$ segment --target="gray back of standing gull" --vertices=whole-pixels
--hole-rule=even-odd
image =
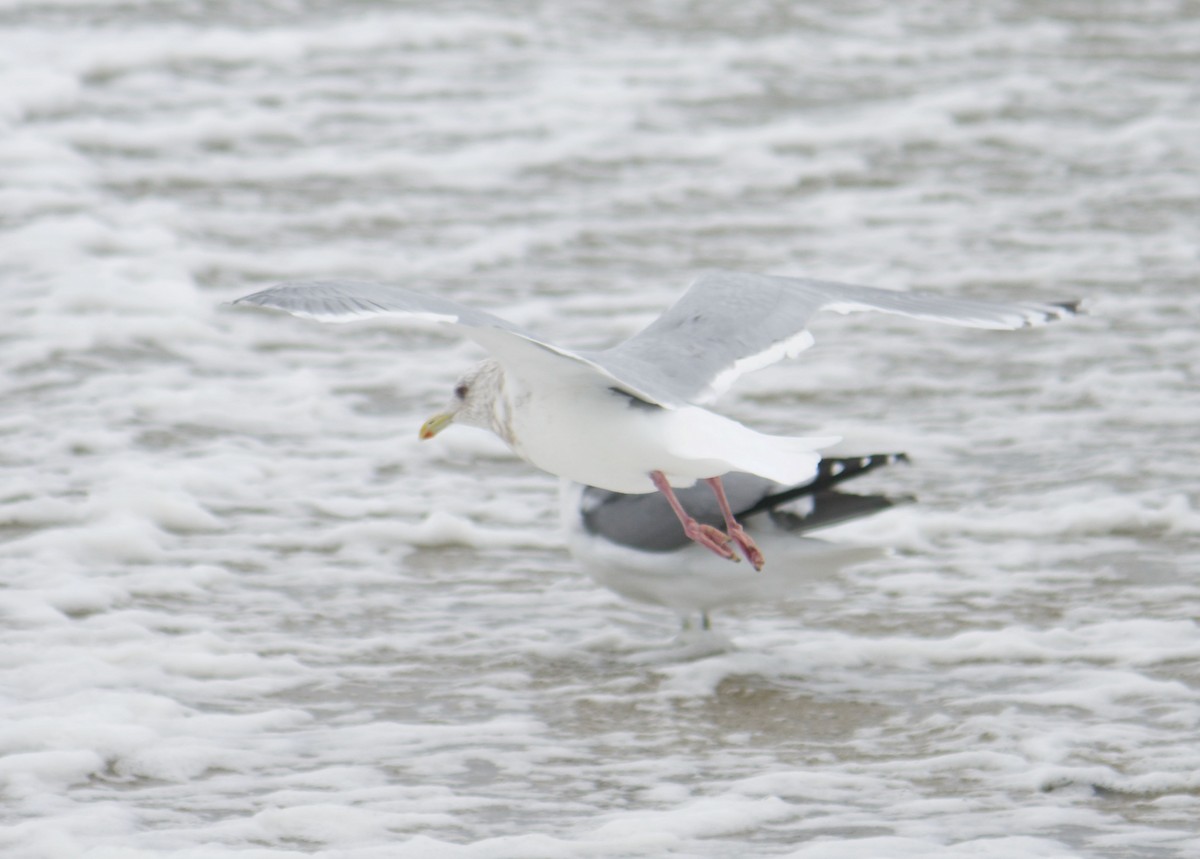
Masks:
[[[701,407],[723,393],[740,375],[798,354],[814,343],[806,323],[820,309],[843,313],[872,310],[930,321],[984,329],[1010,330],[1044,324],[1078,312],[1073,303],[996,303],[911,292],[905,293],[810,279],[716,271],[699,278],[673,306],[635,336],[606,350],[571,350],[493,315],[441,298],[390,285],[345,281],[282,284],[237,300],[327,322],[348,322],[368,316],[389,315],[424,319],[450,325],[485,348],[492,357],[460,378],[447,408],[424,423],[419,435],[429,439],[454,421],[492,430],[531,465],[573,481],[622,493],[662,492],[689,538],[727,559],[740,560],[731,542],[759,569],[764,559],[731,511],[720,477],[728,472],[745,472],[784,484],[797,483],[814,474],[821,457],[817,450],[837,440],[765,435]],[[673,489],[707,481],[724,519],[724,530],[698,521],[683,508]]]
[[[887,465],[909,461],[905,453],[822,459],[814,478],[794,486],[784,486],[758,476],[741,473],[728,474],[721,477],[730,507],[739,521],[764,514],[776,528],[798,535],[873,513],[911,499],[907,496],[899,497],[854,495],[834,489],[841,483]],[[676,526],[674,512],[661,494],[621,494],[593,487],[582,487],[576,510],[563,510],[563,515],[578,518],[577,526],[598,539],[642,553],[673,553],[691,544]],[[678,499],[699,522],[717,526],[723,523],[721,510],[712,494],[699,485],[676,491]]]

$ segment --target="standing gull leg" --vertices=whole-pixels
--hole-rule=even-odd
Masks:
[[[692,540],[707,548],[716,554],[731,560],[740,561],[740,559],[727,545],[730,541],[730,537],[713,526],[700,523],[686,512],[676,496],[663,472],[655,470],[649,473],[655,486],[666,498],[682,525],[687,536]],[[725,509],[729,510],[726,503]]]
[[[725,520],[728,537],[740,547],[747,558],[756,570],[761,570],[765,560],[763,555],[754,542],[735,518],[730,508],[722,482],[720,477],[705,479],[715,495]]]

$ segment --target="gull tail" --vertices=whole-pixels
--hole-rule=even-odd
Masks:
[[[679,469],[661,467],[669,478],[675,473],[697,477],[717,476],[730,472],[746,472],[786,485],[812,480],[817,475],[821,456],[817,451],[840,441],[840,437],[792,437],[763,434],[733,420],[698,407],[686,407],[663,413],[660,419],[666,441],[665,448],[680,464]]]
[[[822,460],[819,450],[839,442],[841,437],[792,437],[768,435],[747,430],[751,435],[734,455],[727,456],[730,471],[747,472],[786,485],[810,482],[819,476]]]

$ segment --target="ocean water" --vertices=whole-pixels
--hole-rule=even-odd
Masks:
[[[1194,2],[899,4],[876,2],[441,3],[2,0],[0,23],[0,848],[6,857],[800,857],[1188,857],[1200,855],[1200,86],[1200,7]],[[907,450],[914,465],[869,478],[861,487],[917,495],[919,502],[837,530],[830,538],[891,547],[891,555],[815,581],[798,572],[794,599],[717,614],[730,649],[680,658],[671,614],[624,602],[583,576],[562,547],[554,480],[513,459],[496,440],[463,428],[419,444],[415,431],[479,352],[446,333],[380,321],[333,327],[227,305],[277,279],[341,276],[398,282],[495,310],[568,345],[601,346],[633,333],[710,267],[779,272],[1004,300],[1083,298],[1090,315],[1036,331],[981,333],[870,315],[819,319],[815,350],[743,381],[720,407],[768,432],[844,434],[844,451]]]

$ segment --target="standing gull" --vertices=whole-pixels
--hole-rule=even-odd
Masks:
[[[688,537],[724,558],[740,560],[729,544],[734,543],[758,570],[764,565],[762,553],[734,517],[719,476],[733,471],[750,473],[786,485],[811,478],[821,457],[816,451],[838,439],[768,436],[701,407],[719,397],[742,374],[797,355],[814,342],[805,325],[821,309],[843,313],[871,310],[968,327],[1008,330],[1042,324],[1076,314],[1074,303],[1000,303],[900,292],[809,279],[717,271],[698,278],[678,301],[642,331],[607,350],[574,350],[559,346],[494,315],[398,286],[348,281],[285,283],[236,300],[326,322],[347,322],[375,315],[396,315],[451,324],[492,354],[461,377],[446,410],[428,419],[419,432],[427,440],[454,422],[492,430],[517,454],[538,468],[572,481],[622,493],[663,493]],[[699,479],[710,485],[726,530],[696,521],[681,505],[672,488],[691,486]]]
[[[563,481],[560,512],[568,549],[584,572],[597,583],[630,600],[674,609],[687,631],[698,616],[700,629],[709,630],[711,611],[745,603],[772,602],[796,596],[802,586],[833,575],[851,565],[881,556],[884,548],[826,541],[808,536],[811,532],[870,515],[913,500],[911,496],[865,495],[843,492],[842,484],[884,466],[909,461],[905,453],[822,459],[815,477],[796,486],[783,486],[754,475],[733,472],[722,477],[733,513],[772,558],[772,564],[759,575],[746,576],[687,539],[676,526],[673,511],[660,494],[629,495]],[[679,499],[698,520],[716,525],[723,520],[713,495],[698,485],[677,491]]]

